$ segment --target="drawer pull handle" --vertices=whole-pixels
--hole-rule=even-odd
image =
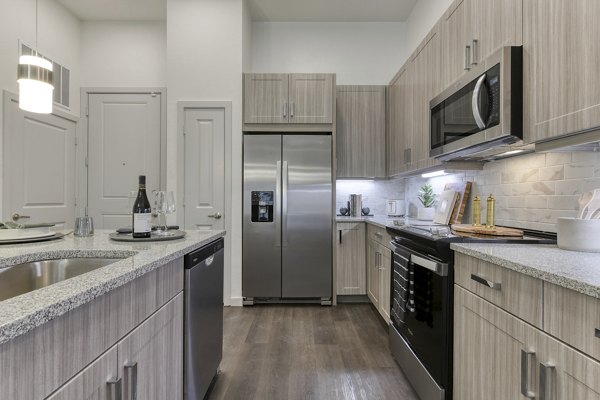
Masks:
[[[554,394],[556,391],[555,378],[555,374],[556,370],[555,366],[549,363],[540,363],[540,377],[539,400],[555,400]],[[546,396],[547,392],[550,395]]]
[[[600,338],[600,329],[596,328],[595,331],[595,336],[598,338]]]
[[[108,395],[110,400],[122,400],[121,378],[112,378],[107,381],[108,388]]]
[[[471,279],[474,281],[484,285],[494,290],[501,290],[501,283],[498,283],[490,281],[479,276],[475,274],[471,274]]]
[[[128,400],[137,400],[137,362],[129,362],[124,365],[126,376],[126,391]]]
[[[536,395],[531,391],[530,391],[528,386],[529,384],[529,378],[530,362],[535,356],[535,352],[527,351],[522,349],[521,352],[521,394],[527,398],[534,399]]]
[[[384,236],[379,232],[375,232],[375,233],[374,235],[379,238],[381,238]]]

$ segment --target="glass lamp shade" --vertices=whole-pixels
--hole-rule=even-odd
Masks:
[[[40,57],[34,56],[21,56],[19,60],[18,73],[19,95],[19,107],[26,111],[38,113],[51,113],[53,104],[53,92],[54,88],[52,84],[53,80],[52,71],[52,63]]]

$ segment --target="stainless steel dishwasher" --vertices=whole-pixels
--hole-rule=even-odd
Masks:
[[[185,271],[184,334],[184,400],[202,400],[216,375],[222,358],[223,338],[223,276],[224,254],[224,241],[222,238],[188,254],[184,258]]]

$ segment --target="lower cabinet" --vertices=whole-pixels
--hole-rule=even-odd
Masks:
[[[99,358],[61,387],[47,400],[72,400],[93,399],[112,400],[123,399],[127,400],[142,399],[148,400],[183,399],[183,294],[180,293]]]
[[[484,399],[489,400],[536,399],[559,400],[600,400],[600,363],[476,295],[455,284],[454,347],[454,398],[464,400]]]
[[[390,320],[391,271],[391,250],[374,240],[369,238],[367,248],[367,295],[387,324]]]
[[[365,247],[365,223],[361,222],[344,222],[342,223],[337,223],[337,239],[336,252],[337,256],[336,269],[336,295],[366,295]]]

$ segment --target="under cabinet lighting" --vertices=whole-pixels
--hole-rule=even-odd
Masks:
[[[424,178],[429,178],[441,176],[446,175],[448,174],[443,170],[437,170],[439,171],[428,172],[430,173],[425,173],[421,175]]]
[[[517,154],[525,151],[521,149],[516,149],[518,150],[513,150],[507,151],[503,153],[497,154],[497,157],[502,157]]]

